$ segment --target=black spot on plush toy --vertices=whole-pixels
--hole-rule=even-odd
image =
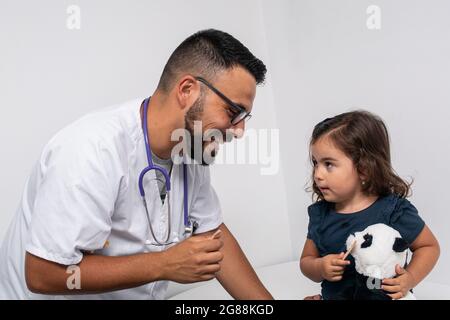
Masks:
[[[354,258],[357,274],[356,285],[354,293],[354,299],[375,300],[390,300],[391,298],[381,288],[382,279],[396,277],[395,265],[405,266],[407,258],[408,243],[403,239],[398,231],[384,224],[380,223],[369,226],[361,232],[357,232],[353,235],[349,236],[346,242],[347,249]],[[402,299],[414,300],[415,296],[410,292]]]

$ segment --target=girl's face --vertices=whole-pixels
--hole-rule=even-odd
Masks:
[[[336,203],[344,203],[350,201],[361,193],[361,178],[351,159],[333,144],[332,140],[326,135],[315,142],[311,147],[312,160],[314,165],[314,180],[326,201]]]

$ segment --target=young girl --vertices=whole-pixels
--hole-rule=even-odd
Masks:
[[[356,111],[342,114],[326,119],[315,126],[310,143],[310,152],[313,165],[312,188],[318,201],[308,208],[309,220],[308,233],[301,257],[300,266],[302,273],[313,281],[322,282],[322,299],[352,299],[356,270],[351,256],[344,260],[345,243],[348,236],[352,233],[360,231],[375,223],[384,223],[399,231],[401,235],[410,245],[410,249],[413,253],[411,261],[405,269],[397,265],[396,270],[397,276],[392,279],[383,279],[381,288],[391,299],[399,299],[426,277],[436,263],[439,255],[439,245],[432,233],[418,214],[417,210],[406,198],[409,194],[410,186],[396,174],[391,165],[389,138],[386,127],[380,118],[366,111]],[[320,295],[312,298],[319,299]]]

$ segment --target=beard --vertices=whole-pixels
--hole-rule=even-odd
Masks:
[[[207,166],[213,163],[217,152],[215,145],[216,142],[204,141],[203,136],[203,130],[194,130],[194,121],[201,121],[203,113],[204,105],[204,96],[202,92],[198,99],[194,103],[185,116],[185,127],[191,136],[186,139],[187,145],[186,150],[191,159],[202,165]],[[208,159],[204,159],[206,154]],[[198,146],[202,146],[201,147],[200,151]]]

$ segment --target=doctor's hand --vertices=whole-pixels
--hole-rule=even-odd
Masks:
[[[219,251],[223,245],[220,235],[215,237],[199,235],[191,237],[181,242],[161,253],[163,255],[162,276],[161,278],[181,283],[189,283],[209,280],[215,278],[217,272],[221,270],[219,262],[223,259],[223,254]]]
[[[332,282],[336,282],[342,280],[342,276],[344,272],[346,266],[350,264],[350,261],[344,259],[344,254],[343,252],[339,254],[330,254],[323,257],[319,259],[319,265],[320,271],[322,278]]]

